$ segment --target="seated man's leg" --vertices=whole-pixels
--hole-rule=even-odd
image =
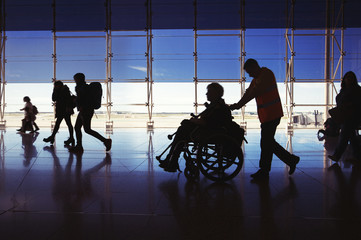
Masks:
[[[165,168],[166,171],[173,172],[177,171],[178,167],[178,160],[184,146],[184,142],[189,138],[189,136],[196,126],[196,125],[192,123],[188,120],[183,120],[182,124],[181,125],[178,129],[175,136],[170,150],[168,154],[162,167],[166,167]]]

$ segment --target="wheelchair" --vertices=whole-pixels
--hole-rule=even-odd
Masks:
[[[176,144],[181,145],[181,152],[185,161],[185,165],[184,174],[188,180],[198,180],[201,172],[206,178],[215,181],[227,181],[237,176],[241,169],[244,161],[242,147],[243,141],[247,142],[244,136],[244,129],[240,127],[237,123],[232,122],[232,126],[230,129],[224,128],[216,129],[210,131],[201,127],[197,127],[193,130],[188,138]],[[172,146],[172,142],[156,159],[161,162],[161,156]],[[170,141],[175,134],[167,135]]]

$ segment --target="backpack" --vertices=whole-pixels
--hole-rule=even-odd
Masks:
[[[38,110],[36,106],[34,105],[33,104],[32,111],[34,115],[37,115],[38,114]]]
[[[101,84],[98,82],[91,82],[89,85],[88,90],[89,88],[88,93],[90,97],[90,103],[92,108],[95,109],[99,109],[101,106],[102,97],[102,93],[103,93]]]

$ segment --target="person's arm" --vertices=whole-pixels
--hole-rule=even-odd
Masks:
[[[251,83],[242,97],[238,102],[229,106],[230,109],[233,110],[242,108],[243,106],[255,97],[255,78]]]
[[[261,95],[272,85],[275,80],[274,78],[273,72],[268,69],[264,68],[262,68],[260,75],[256,77],[258,78],[253,79],[250,85],[238,103],[230,105],[230,110],[239,109],[242,107],[252,99]]]

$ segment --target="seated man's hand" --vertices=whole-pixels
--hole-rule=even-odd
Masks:
[[[203,119],[191,118],[190,121],[191,122],[198,125],[202,125],[206,123],[205,122]]]

